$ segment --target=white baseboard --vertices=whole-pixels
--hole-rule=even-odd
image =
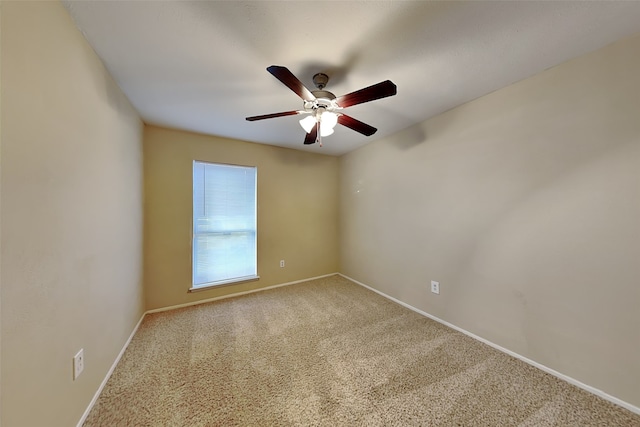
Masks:
[[[145,314],[162,312],[207,303],[215,301],[239,296],[263,291],[267,290],[291,285],[303,282],[314,280],[339,274],[340,273],[332,273],[324,275],[318,276],[275,285],[255,289],[247,291],[238,292],[231,294],[191,302],[149,310]]]
[[[146,312],[142,314],[142,315],[119,353],[113,363],[92,399],[82,416],[77,425],[77,427],[82,427],[91,410],[95,404],[99,397],[102,391],[112,374],[134,336],[142,322],[146,314]]]
[[[146,315],[153,313],[168,311],[176,309],[210,302],[239,296],[258,292],[318,279],[335,275],[340,273],[332,273],[323,275],[265,287],[247,291],[239,292],[227,295],[171,306],[145,311],[128,338],[120,352],[113,363],[78,423],[76,427],[82,427],[82,426],[99,397],[102,391],[123,355]]]
[[[341,273],[337,273],[341,276],[382,296],[402,306],[451,328],[488,345],[500,351],[516,358],[545,372],[552,375],[573,385],[635,413],[640,415],[640,408],[604,392],[596,388],[583,383],[575,379],[546,366],[532,360],[461,328],[414,307],[352,278]]]

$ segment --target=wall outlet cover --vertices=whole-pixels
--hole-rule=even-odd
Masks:
[[[80,349],[73,359],[73,378],[74,380],[78,378],[81,373],[83,372],[84,366],[84,358],[83,349]]]
[[[437,294],[439,294],[439,282],[435,281],[431,281],[431,292]]]

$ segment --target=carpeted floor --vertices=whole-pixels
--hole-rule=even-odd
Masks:
[[[489,426],[640,426],[640,416],[592,395],[490,347],[398,305],[339,276],[325,278],[178,310],[147,315],[88,417],[84,426]]]

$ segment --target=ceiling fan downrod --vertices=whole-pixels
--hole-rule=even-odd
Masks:
[[[318,73],[313,76],[313,82],[315,86],[318,90],[323,90],[326,86],[329,80],[329,78],[326,74],[322,73]]]

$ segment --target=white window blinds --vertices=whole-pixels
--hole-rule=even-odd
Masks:
[[[249,167],[207,163],[194,161],[193,168],[193,229],[192,254],[193,288],[253,279],[257,277],[256,187],[257,172],[255,167]]]

